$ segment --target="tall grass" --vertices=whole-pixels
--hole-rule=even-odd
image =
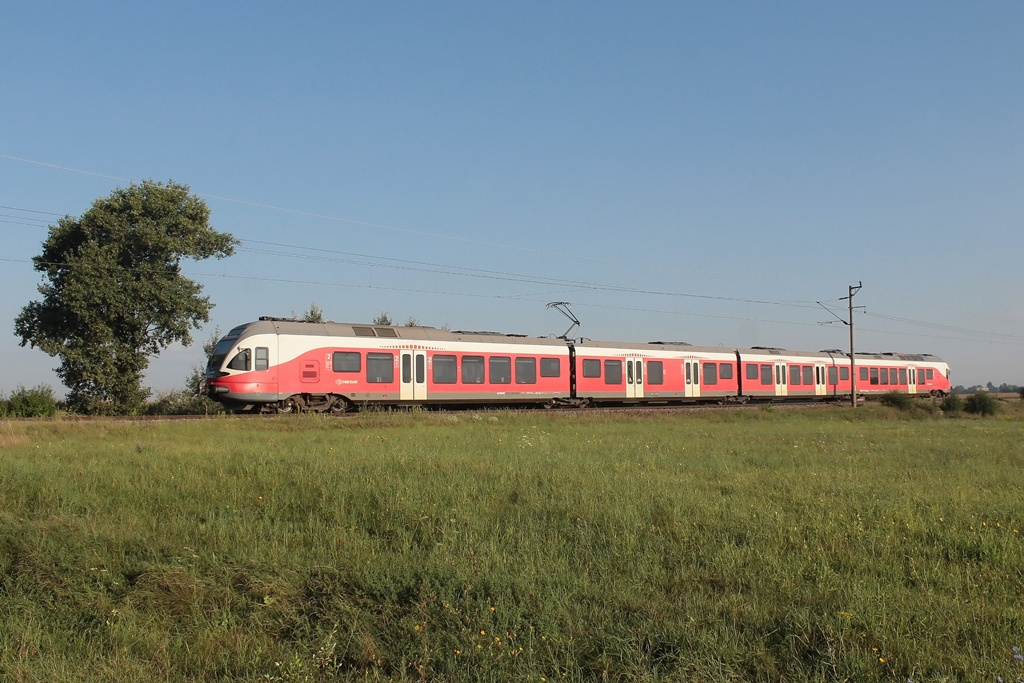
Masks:
[[[452,414],[369,414],[350,419],[217,420],[193,423],[0,423],[0,674],[13,680],[552,680],[991,680],[1024,676],[1011,648],[1024,641],[1021,448],[1019,420],[935,419],[874,407],[856,410],[629,417],[536,413]]]

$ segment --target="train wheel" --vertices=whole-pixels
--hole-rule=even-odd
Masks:
[[[349,403],[344,397],[338,396],[330,403],[329,412],[332,414],[341,414],[349,411],[350,408]]]

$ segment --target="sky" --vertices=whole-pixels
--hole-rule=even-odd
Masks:
[[[47,383],[62,395],[55,358],[20,344],[13,321],[43,282],[31,266],[51,225],[64,215],[81,216],[96,199],[143,179],[184,183],[210,206],[212,227],[242,241],[234,257],[183,264],[216,306],[191,347],[174,344],[152,360],[145,383],[156,392],[183,387],[191,367],[205,363],[200,341],[262,315],[291,316],[317,304],[331,321],[368,322],[384,310],[397,322],[536,335],[561,335],[570,322],[546,303],[566,300],[583,325],[573,336],[622,341],[668,340],[723,347],[772,346],[794,350],[849,349],[847,289],[856,284],[854,326],[856,351],[931,353],[950,363],[953,384],[1024,383],[1024,3],[1018,2],[481,2],[84,2],[11,1],[0,12],[0,348],[0,391]]]

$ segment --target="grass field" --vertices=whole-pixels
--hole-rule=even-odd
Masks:
[[[367,413],[348,420],[312,417],[175,423],[0,421],[0,681],[41,681],[599,680],[796,681],[1013,681],[1024,678],[1024,662],[1013,648],[1024,646],[1024,413],[1012,406],[997,419],[944,418],[871,406],[865,408],[635,416],[564,413]]]

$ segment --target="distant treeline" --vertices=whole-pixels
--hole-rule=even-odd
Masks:
[[[981,391],[986,391],[994,393],[1020,393],[1022,388],[1017,385],[1004,383],[997,386],[989,382],[985,385],[974,385],[966,388],[961,385],[954,386],[952,392],[956,394],[972,394]]]

